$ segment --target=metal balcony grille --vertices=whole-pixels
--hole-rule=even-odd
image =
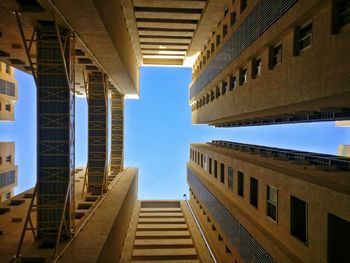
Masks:
[[[10,185],[15,183],[15,171],[8,171],[10,172],[1,173],[0,176],[0,188],[2,188]]]
[[[123,135],[124,129],[123,130],[124,108],[124,98],[122,94],[121,94],[113,88],[111,92],[111,121],[112,119],[111,129],[111,174],[118,174],[123,168]]]
[[[107,107],[106,76],[100,72],[89,74],[89,82],[88,95],[89,93],[88,114],[89,119],[88,136],[88,191],[98,191],[101,195],[106,186],[107,146]]]
[[[187,174],[188,182],[192,190],[203,205],[207,206],[206,207],[224,232],[232,244],[236,248],[238,252],[245,262],[253,262],[268,263],[277,262],[268,253],[253,237],[237,220],[216,198],[197,177],[190,169],[187,169]]]
[[[0,80],[0,93],[3,94],[14,97],[15,95],[15,83],[1,79]]]
[[[207,144],[209,144],[215,147],[222,147],[240,151],[244,151],[253,153],[257,153],[266,156],[281,158],[283,160],[304,161],[310,164],[317,165],[334,167],[340,170],[350,171],[350,158],[332,155],[300,151],[271,147],[239,143],[219,140],[215,140]]]
[[[74,188],[71,182],[74,178],[74,84],[72,81],[74,74],[74,58],[71,53],[74,48],[74,44],[70,32],[62,30],[58,33],[53,25],[45,25],[37,31],[37,73],[38,85],[37,96],[38,100],[37,113],[38,111],[37,126],[38,139],[37,146],[37,225],[38,237],[45,243],[54,244],[61,232],[61,228],[62,216],[66,224],[61,234],[69,236],[74,224],[70,214],[74,208]],[[68,76],[65,70],[65,63],[62,57],[64,51],[65,60],[68,62],[67,66]],[[65,49],[60,51],[61,38],[65,44]],[[68,83],[68,78],[72,83]]]
[[[234,60],[242,53],[261,35],[267,30],[285,13],[299,0],[261,0],[244,20],[234,33],[208,65],[206,69],[202,71],[198,78],[191,88],[190,91],[190,99],[194,98],[201,90]]]

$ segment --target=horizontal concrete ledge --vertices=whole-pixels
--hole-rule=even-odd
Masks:
[[[167,230],[165,229],[172,230],[186,230],[188,229],[187,224],[140,224],[137,226],[137,230],[156,230],[154,231],[161,230]]]
[[[140,213],[139,217],[141,218],[144,217],[183,217],[183,213]]]
[[[185,239],[153,239],[139,240],[135,240],[134,246],[141,246],[146,245],[144,246],[161,245],[193,245],[193,243],[192,239],[189,238]]]
[[[144,237],[142,238],[152,237],[174,237],[178,238],[185,237],[190,237],[190,232],[188,231],[137,231],[136,234],[136,238]]]
[[[185,219],[183,218],[139,218],[138,222],[140,223],[147,224],[159,223],[166,224],[174,224],[185,223]]]
[[[186,256],[196,256],[197,254],[195,249],[193,248],[181,248],[177,249],[175,248],[172,248],[168,249],[134,249],[133,252],[133,257],[153,257],[155,258],[167,256],[177,257]]]

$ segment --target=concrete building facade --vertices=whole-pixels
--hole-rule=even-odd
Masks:
[[[14,121],[14,116],[15,104],[17,100],[18,92],[18,85],[14,75],[14,68],[0,61],[0,121]]]
[[[14,194],[14,189],[17,185],[18,181],[18,168],[15,164],[15,142],[0,142],[0,202],[6,201],[11,198]]]
[[[202,49],[201,53],[193,67],[193,78],[190,88],[190,102],[192,106],[192,119],[193,123],[214,125],[220,127],[273,124],[343,119],[349,119],[350,80],[347,71],[349,64],[349,44],[350,39],[349,8],[347,1],[284,1],[245,1],[231,1],[212,35]]]
[[[275,148],[221,141],[214,141],[207,144],[191,144],[187,178],[191,194],[190,202],[218,258],[223,262],[345,262],[349,260],[349,242],[347,236],[350,230],[350,183],[349,179],[350,163],[348,158]]]

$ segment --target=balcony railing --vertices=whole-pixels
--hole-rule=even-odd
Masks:
[[[339,170],[350,171],[350,158],[340,156],[325,154],[294,150],[263,146],[247,144],[240,143],[220,140],[214,140],[214,141],[207,143],[215,147],[222,147],[231,149],[235,150],[248,152],[276,158],[280,158],[282,160],[301,161],[301,163],[307,163],[313,165],[328,166],[326,167],[334,168]]]

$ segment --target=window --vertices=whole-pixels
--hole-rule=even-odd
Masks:
[[[332,34],[336,34],[339,33],[340,28],[350,23],[350,1],[346,0],[333,0],[332,3]]]
[[[277,217],[278,199],[278,192],[277,188],[273,187],[274,186],[267,185],[267,216],[273,220],[273,221],[277,222]]]
[[[222,95],[225,95],[226,94],[227,86],[227,81],[222,81]]]
[[[200,165],[203,169],[203,154],[200,154]]]
[[[258,208],[258,180],[256,178],[250,177],[250,204],[257,208]]]
[[[233,168],[229,166],[228,169],[228,186],[229,190],[233,191]]]
[[[241,4],[240,7],[241,13],[244,11],[247,6],[247,4],[248,0],[241,0]]]
[[[214,160],[214,177],[217,178],[217,162],[218,161]]]
[[[215,91],[211,90],[211,101],[213,101],[215,99],[214,92]]]
[[[262,62],[261,58],[256,58],[258,59],[253,59],[252,64],[252,77],[254,78],[262,74],[261,73]]]
[[[240,85],[242,85],[247,82],[247,70],[246,68],[242,68],[241,70],[240,68]]]
[[[206,58],[207,57],[203,56],[203,65],[207,64],[206,63]]]
[[[211,102],[210,101],[210,97],[209,92],[206,97],[207,103]]]
[[[0,165],[2,165],[2,156],[0,156]]]
[[[328,237],[327,256],[328,262],[350,262],[350,244],[349,240],[350,232],[350,222],[343,219],[339,217],[329,213],[328,216]]]
[[[197,164],[200,165],[200,154],[201,153],[197,152]]]
[[[290,211],[290,227],[291,235],[299,239],[305,243],[307,243],[307,203],[304,201],[300,199],[293,196],[291,196]]]
[[[229,90],[232,91],[236,86],[237,85],[236,80],[236,76],[230,76],[230,86]]]
[[[237,192],[239,196],[243,197],[244,195],[244,173],[239,171],[238,170],[238,174],[237,181],[238,190]]]
[[[11,74],[11,69],[9,65],[7,63],[6,66],[5,71],[7,74]]]
[[[223,25],[223,29],[222,34],[224,38],[227,34],[227,30],[228,28],[226,24]]]
[[[11,112],[11,104],[5,104],[5,110],[9,112]]]
[[[219,98],[220,96],[220,88],[218,87],[216,87],[216,98]]]
[[[230,26],[232,27],[236,22],[236,12],[231,12],[230,17]]]
[[[270,47],[269,54],[269,69],[271,69],[278,65],[282,63],[282,44],[280,44],[274,47]]]
[[[6,158],[6,162],[11,163],[12,161],[12,155],[8,155]]]
[[[220,35],[216,35],[216,46],[219,46],[220,44],[221,39]]]
[[[215,47],[214,43],[211,43],[211,53],[213,54],[215,51]]]
[[[225,167],[223,163],[220,163],[220,182],[224,184],[225,182]]]
[[[208,49],[207,54],[207,58],[209,61],[210,55],[210,51]]]
[[[299,28],[296,28],[294,34],[294,55],[298,55],[300,51],[305,49],[310,46],[311,46],[312,42],[312,23],[309,23],[304,26]]]
[[[212,174],[212,158],[209,158],[209,174]]]
[[[204,170],[207,171],[208,169],[208,162],[207,164],[208,159],[207,156],[204,155]]]

